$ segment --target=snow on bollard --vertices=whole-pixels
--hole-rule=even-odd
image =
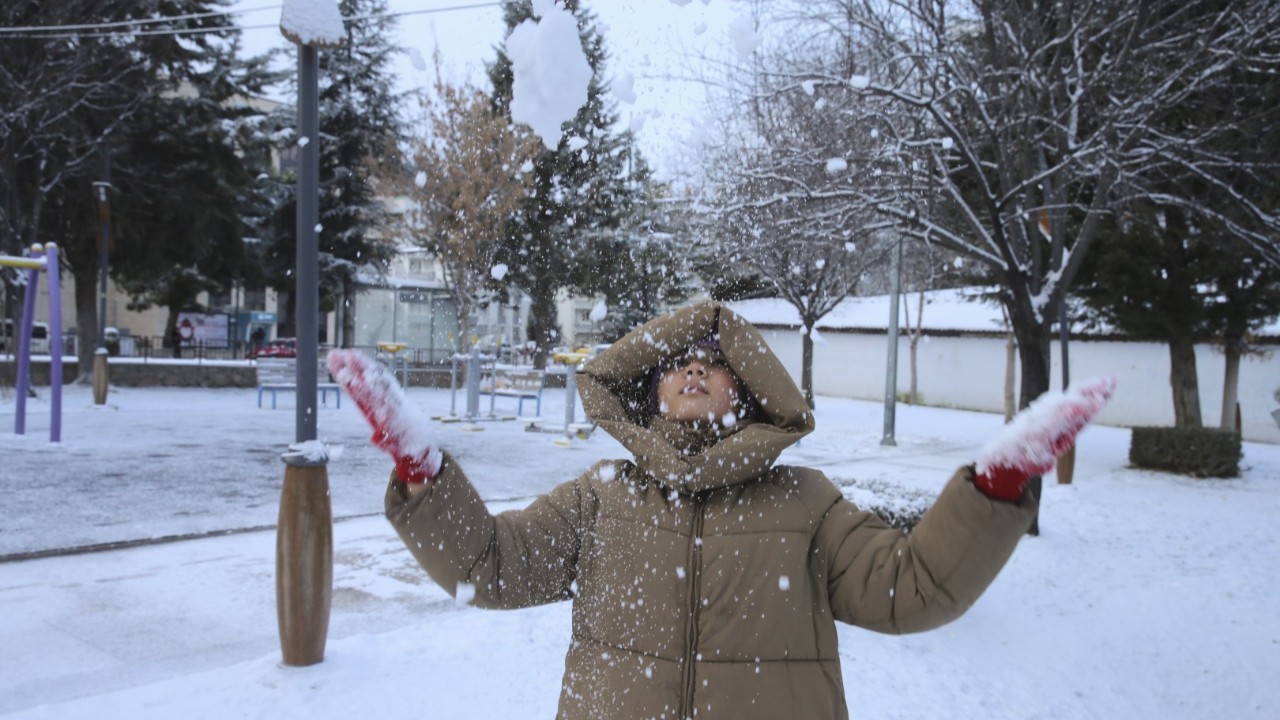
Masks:
[[[558,3],[547,0],[533,0],[533,12],[540,20],[526,20],[514,29],[506,40],[506,52],[512,63],[513,82],[510,108],[512,119],[530,125],[548,149],[555,150],[561,140],[563,123],[570,121],[587,101],[592,70],[583,51],[575,16]]]

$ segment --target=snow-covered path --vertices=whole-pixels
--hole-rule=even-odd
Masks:
[[[348,448],[329,468],[336,514],[367,516],[336,523],[334,606],[327,660],[311,668],[281,667],[275,629],[274,534],[271,530],[0,565],[0,715],[25,718],[341,718],[360,717],[543,718],[553,716],[570,620],[566,604],[513,612],[489,612],[458,606],[416,569],[378,512],[388,464],[364,443],[368,433],[354,408],[321,411],[321,435]],[[894,638],[841,627],[845,683],[853,716],[989,718],[1269,718],[1280,705],[1274,674],[1280,663],[1279,569],[1280,447],[1248,444],[1241,480],[1201,481],[1126,469],[1128,431],[1097,426],[1084,432],[1074,485],[1046,481],[1041,537],[1026,539],[994,586],[964,618],[930,634]],[[0,538],[6,552],[273,523],[283,469],[276,457],[293,432],[292,410],[257,410],[253,391],[133,389],[112,396],[118,410],[92,409],[87,395],[68,397],[64,446],[48,448],[38,403],[27,438],[12,437],[12,399],[0,400]],[[818,432],[784,456],[784,462],[819,465],[859,502],[929,495],[1001,425],[997,416],[924,408],[898,407],[898,447],[880,447],[881,409],[874,404],[819,398]],[[601,434],[566,449],[513,423],[488,423],[480,433],[443,425],[440,434],[490,499],[528,498],[621,449]],[[447,391],[410,391],[430,414],[448,410]],[[562,418],[562,395],[544,401],[544,418]],[[498,500],[495,510],[524,503]]]

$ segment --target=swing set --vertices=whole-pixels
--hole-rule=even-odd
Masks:
[[[49,296],[51,376],[51,410],[50,443],[61,442],[62,398],[63,373],[61,340],[62,336],[61,307],[58,248],[54,243],[44,245],[33,245],[28,255],[23,257],[0,255],[0,266],[27,270],[28,275],[25,289],[17,355],[17,371],[15,435],[24,435],[26,428],[26,403],[31,381],[31,339],[34,322],[34,312],[40,272],[48,274]]]

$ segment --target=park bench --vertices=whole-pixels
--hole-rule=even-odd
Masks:
[[[259,358],[256,362],[258,408],[262,407],[264,393],[271,393],[272,410],[276,409],[277,393],[281,391],[296,392],[296,358]],[[341,400],[339,384],[325,381],[328,377],[328,370],[321,359],[318,371],[317,389],[322,406],[327,404],[327,396],[331,391],[335,396],[335,406],[340,408]]]
[[[535,415],[540,415],[541,395],[546,386],[546,373],[539,371],[523,371],[495,370],[491,378],[481,382],[480,393],[500,397],[517,397],[517,415],[523,415],[523,402],[527,400],[535,401]]]

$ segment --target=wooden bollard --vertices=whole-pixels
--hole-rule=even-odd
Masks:
[[[277,536],[276,581],[279,632],[284,664],[294,666],[305,666],[323,662],[331,607],[333,564],[333,527],[326,459],[315,460],[299,452],[283,456],[286,468],[280,506]]]
[[[94,400],[94,405],[102,405],[106,403],[109,387],[108,353],[105,348],[98,348],[95,352],[92,381]]]
[[[1057,468],[1056,473],[1059,484],[1072,484],[1074,472],[1076,455],[1076,448],[1073,443],[1057,460]]]

